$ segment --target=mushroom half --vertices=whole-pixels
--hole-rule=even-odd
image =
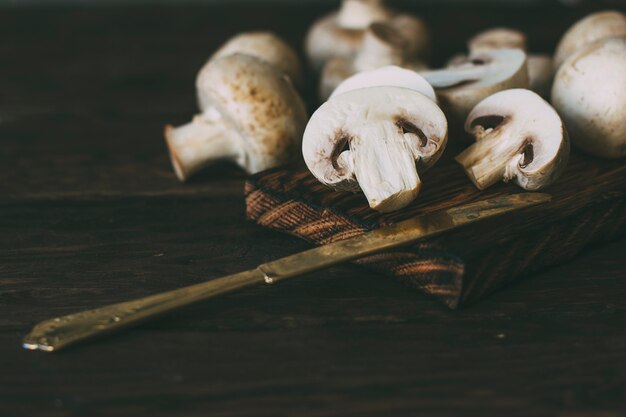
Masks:
[[[501,180],[514,182],[526,190],[536,190],[551,184],[563,171],[567,163],[569,155],[569,144],[567,132],[558,114],[549,104],[534,92],[524,89],[512,89],[496,93],[480,102],[470,113],[465,124],[465,130],[474,136],[476,142],[460,154],[456,158],[476,187],[482,190]]]
[[[303,140],[303,157],[310,171],[319,181],[338,190],[363,191],[371,208],[381,212],[387,212],[403,208],[415,199],[422,185],[417,169],[426,169],[436,162],[444,150],[447,140],[447,122],[443,113],[432,99],[412,89],[394,86],[375,86],[352,90],[337,95],[322,105],[312,116],[305,130]]]
[[[205,166],[220,160],[232,160],[251,174],[286,163],[296,157],[307,116],[303,102],[289,80],[273,67],[255,57],[239,54],[234,54],[212,60],[201,71],[197,80],[198,95],[201,105],[202,113],[194,117],[190,123],[179,127],[165,126],[165,136],[174,168],[179,179],[183,181]]]
[[[475,105],[483,99],[494,93],[505,89],[516,88],[528,88],[528,74],[526,64],[526,54],[520,49],[498,49],[470,56],[467,62],[455,66],[433,71],[419,72],[435,88],[442,107],[452,120],[463,121]]]

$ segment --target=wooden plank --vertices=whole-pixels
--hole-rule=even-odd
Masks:
[[[557,182],[545,190],[554,197],[550,203],[467,227],[442,236],[425,240],[417,245],[362,259],[358,263],[398,278],[440,299],[452,309],[477,300],[517,278],[546,267],[567,261],[588,246],[607,242],[626,234],[626,164],[622,161],[600,160],[574,151],[566,172]],[[363,195],[345,192],[337,192],[319,183],[306,169],[294,170],[281,169],[259,174],[247,182],[247,217],[264,226],[300,237],[316,244],[327,244],[411,217],[455,206],[471,201],[523,191],[511,184],[501,184],[482,192],[475,188],[452,158],[461,146],[458,137],[441,162],[423,176],[423,191],[417,200],[403,210],[382,214],[370,209]]]

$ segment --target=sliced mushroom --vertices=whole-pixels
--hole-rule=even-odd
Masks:
[[[319,181],[338,190],[363,191],[371,208],[381,212],[388,212],[404,207],[414,200],[422,186],[418,171],[429,167],[437,161],[444,149],[447,141],[447,122],[443,113],[433,100],[418,92],[407,88],[392,86],[377,86],[356,89],[338,94],[324,104],[314,113],[306,127],[303,139],[303,157],[310,171]]]
[[[187,124],[179,127],[165,126],[165,136],[174,168],[179,179],[183,181],[203,167],[219,160],[232,160],[251,174],[286,163],[296,156],[306,121],[306,112],[302,101],[289,80],[272,66],[254,57],[240,54],[235,54],[214,59],[201,70],[197,80],[198,94],[203,112]]]
[[[419,63],[408,61],[406,52],[408,41],[402,34],[391,25],[384,23],[372,23],[365,34],[362,47],[353,58],[336,57],[328,61],[324,67],[320,79],[320,100],[326,100],[340,83],[354,74],[390,65],[407,67],[413,69],[422,68]]]
[[[612,37],[622,37],[626,36],[626,15],[618,11],[602,11],[591,14],[577,22],[567,30],[561,39],[556,49],[554,60],[554,70],[556,71],[566,59],[578,49],[588,44],[604,39]]]
[[[525,89],[512,89],[496,93],[481,101],[470,113],[465,124],[465,130],[476,138],[476,142],[456,157],[473,183],[482,190],[501,180],[514,182],[526,190],[536,190],[551,184],[563,171],[567,163],[569,155],[569,143],[566,130],[556,111],[536,93]]]
[[[302,81],[301,69],[299,59],[295,51],[284,41],[276,35],[270,32],[246,32],[235,36],[229,40],[219,49],[214,53],[210,60],[221,57],[238,53],[253,56],[273,66],[278,70],[289,76],[296,85],[300,85]]]
[[[315,22],[310,29],[305,41],[305,51],[310,63],[314,69],[321,70],[329,59],[337,57],[352,59],[361,48],[365,32],[372,23],[381,22],[388,23],[396,28],[406,39],[411,40],[407,44],[407,53],[416,59],[424,58],[428,51],[429,38],[425,25],[419,18],[404,14],[397,14],[386,7],[383,0],[343,0],[339,11],[326,16]]]
[[[573,143],[589,154],[607,158],[620,158],[626,156],[626,38],[609,38],[582,47],[566,59],[557,72],[552,90],[552,103],[563,119],[571,135]]]
[[[468,41],[468,47],[471,55],[479,53],[486,52],[496,49],[520,49],[526,52],[527,48],[527,42],[526,35],[523,33],[514,29],[499,27],[484,31],[476,35]]]
[[[361,72],[350,77],[345,80],[335,89],[330,97],[330,100],[337,95],[350,91],[362,88],[386,86],[393,86],[407,88],[418,92],[426,96],[436,103],[437,101],[434,89],[424,78],[414,71],[395,66],[387,66],[373,70]]]
[[[526,64],[526,56],[524,52],[518,49],[498,49],[470,56],[468,62],[455,66],[433,71],[419,72],[423,77],[434,87],[443,109],[452,120],[461,121],[465,120],[471,109],[480,101],[493,93],[510,88],[528,88],[528,76]]]

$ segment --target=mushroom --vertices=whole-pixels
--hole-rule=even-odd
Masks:
[[[528,84],[528,77],[526,65],[526,56],[524,52],[518,49],[498,49],[470,56],[468,61],[459,65],[442,69],[420,73],[435,89],[443,109],[452,120],[463,121],[472,108],[481,100],[498,91],[511,88],[526,88]]]
[[[567,133],[558,114],[547,102],[534,92],[524,89],[510,89],[493,94],[480,102],[470,113],[465,123],[465,130],[476,138],[476,142],[456,157],[473,183],[482,190],[501,180],[514,182],[526,190],[536,190],[551,184],[563,171],[567,163],[569,155],[569,145]]]
[[[468,47],[471,55],[483,52],[487,52],[496,49],[520,49],[526,52],[527,48],[527,44],[526,35],[519,31],[513,29],[501,27],[497,27],[479,33],[468,41]]]
[[[286,163],[296,155],[306,121],[306,112],[302,101],[289,80],[272,66],[252,56],[240,54],[235,54],[216,58],[203,67],[197,78],[198,97],[201,104],[202,113],[195,116],[190,123],[179,127],[165,126],[165,136],[173,166],[179,179],[183,181],[203,167],[219,160],[232,160],[251,174]]]
[[[520,49],[527,52],[527,39],[524,33],[514,29],[508,28],[500,27],[486,30],[476,35],[468,41],[468,48],[471,55],[496,49]],[[527,61],[529,89],[536,92],[546,99],[549,95],[553,76],[552,61],[547,54],[527,54]],[[469,60],[465,54],[457,54],[448,61],[447,66],[457,66]]]
[[[383,0],[343,0],[339,11],[330,14],[320,19],[313,24],[305,40],[305,51],[311,65],[315,70],[321,70],[327,61],[335,57],[350,59],[354,57],[361,47],[365,32],[372,23],[379,22],[388,23],[402,33],[404,38],[408,39],[406,50],[408,55],[417,59],[424,59],[428,53],[429,39],[428,32],[422,20],[414,16],[403,14],[397,14],[386,7]]]
[[[416,70],[425,69],[423,65],[416,62],[408,62],[406,52],[408,41],[403,35],[391,25],[384,23],[372,23],[365,33],[362,46],[355,56],[351,58],[337,57],[331,59],[325,65],[320,78],[320,100],[326,100],[340,83],[353,74],[378,68],[389,65],[402,66]]]
[[[553,80],[553,60],[548,54],[531,54],[527,56],[527,64],[529,84],[529,89],[537,93],[545,99],[549,98],[551,88]]]
[[[246,32],[235,36],[229,40],[213,54],[209,61],[221,57],[238,53],[253,56],[271,65],[281,72],[289,76],[296,85],[301,85],[302,79],[300,64],[297,54],[288,44],[276,35],[270,32]]]
[[[436,94],[432,86],[421,76],[414,71],[395,66],[387,66],[373,70],[358,73],[344,80],[333,92],[330,99],[340,94],[357,89],[369,87],[392,86],[408,88],[416,91],[431,99],[432,101],[437,102]]]
[[[618,158],[626,156],[626,37],[605,39],[582,47],[566,59],[557,72],[552,90],[552,103],[563,119],[571,135],[573,143],[589,154],[607,158]]]
[[[415,199],[421,187],[421,180],[417,172],[428,168],[437,161],[444,149],[447,141],[447,121],[442,111],[432,99],[410,88],[380,85],[380,78],[372,77],[371,86],[345,91],[332,97],[315,112],[306,127],[303,139],[303,157],[310,171],[321,183],[339,190],[354,191],[362,190],[372,209],[382,212],[387,212],[403,208]],[[407,86],[420,83],[415,81]]]
[[[622,37],[626,36],[626,15],[618,11],[602,11],[591,14],[580,20],[568,29],[561,39],[556,49],[554,60],[554,71],[556,71],[566,59],[578,49],[586,45],[606,38],[615,37]]]

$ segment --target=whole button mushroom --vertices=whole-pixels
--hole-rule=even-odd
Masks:
[[[324,67],[320,79],[320,99],[325,101],[342,81],[356,73],[367,71],[390,65],[407,67],[413,69],[423,69],[423,65],[417,62],[411,62],[407,57],[406,52],[408,41],[403,35],[391,25],[384,23],[373,23],[365,33],[362,46],[354,58],[337,57],[328,61]]]
[[[353,58],[361,48],[365,32],[372,23],[381,22],[388,23],[397,29],[408,41],[406,47],[406,54],[417,59],[424,59],[428,52],[429,42],[428,32],[422,20],[414,16],[403,14],[398,14],[386,7],[383,0],[343,0],[339,11],[324,17],[314,23],[308,33],[305,42],[305,51],[311,65],[315,70],[321,70],[327,61],[333,58],[338,57],[349,59]]]
[[[419,73],[434,87],[442,107],[450,119],[462,123],[475,105],[483,99],[492,94],[499,91],[512,88],[528,88],[528,77],[525,53],[519,49],[497,49],[470,56],[467,62],[455,66],[437,70],[423,72]]]
[[[371,86],[343,92],[334,96],[315,112],[306,127],[303,139],[303,157],[310,171],[320,182],[339,190],[357,191],[362,190],[372,209],[382,212],[387,212],[403,208],[415,199],[422,185],[417,169],[426,169],[436,162],[444,150],[447,139],[447,122],[443,113],[432,99],[415,90],[396,86]],[[381,81],[375,77],[370,83],[376,85]]]
[[[302,101],[289,80],[273,67],[254,57],[241,54],[235,54],[214,59],[203,68],[197,79],[198,94],[203,112],[192,119],[191,123],[178,127],[166,126],[165,135],[174,169],[179,179],[183,181],[203,167],[219,160],[232,160],[251,174],[287,163],[297,155],[307,115]]]
[[[552,92],[552,103],[563,119],[571,135],[573,143],[589,154],[607,158],[620,158],[626,156],[626,38],[611,38],[590,44],[578,50],[563,63],[556,74]]]
[[[476,138],[476,142],[460,154],[456,158],[476,187],[482,190],[502,180],[514,182],[526,190],[536,190],[551,184],[563,171],[569,158],[569,145],[567,133],[559,116],[549,104],[534,92],[524,89],[512,89],[496,93],[483,100],[470,112],[465,124],[465,130]]]
[[[296,85],[300,85],[302,81],[300,63],[296,52],[284,41],[276,35],[270,32],[246,32],[235,36],[229,40],[213,54],[209,61],[221,57],[238,53],[253,56],[273,66],[278,70],[289,76]]]
[[[566,59],[578,49],[596,41],[612,37],[626,37],[626,14],[616,11],[601,11],[589,15],[576,23],[568,29],[561,39],[556,49],[554,60],[554,70],[556,71]]]

